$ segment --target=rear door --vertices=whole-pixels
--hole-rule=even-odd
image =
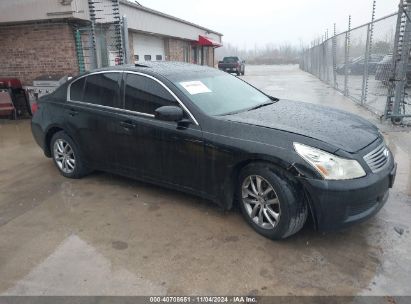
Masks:
[[[70,133],[78,144],[86,161],[94,167],[105,169],[114,167],[118,164],[116,149],[118,138],[117,133],[121,133],[123,130],[120,126],[121,113],[123,106],[120,91],[120,86],[122,78],[122,72],[115,71],[113,72],[103,72],[91,74],[76,81],[71,84],[70,89],[69,100],[66,106],[66,122]]]

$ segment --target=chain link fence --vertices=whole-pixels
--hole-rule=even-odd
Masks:
[[[91,23],[82,27],[74,27],[74,31],[76,44],[76,50],[80,73],[97,68],[124,64],[127,63],[127,47],[126,49],[128,34],[127,21],[125,17],[120,18],[119,9],[119,0],[98,0],[100,1],[89,0],[90,17]]]
[[[303,50],[300,65],[301,69],[312,74],[361,105],[382,116],[387,114],[387,108],[390,91],[390,87],[397,86],[396,82],[405,80],[395,78],[396,65],[405,63],[395,61],[392,54],[401,48],[398,44],[404,44],[404,35],[396,35],[396,31],[407,22],[411,23],[411,20],[401,19],[404,8],[409,10],[411,6],[404,1],[404,6],[400,7],[400,11],[358,27],[349,30],[322,41],[309,48]],[[393,113],[407,118],[411,112],[410,105],[407,101],[411,83],[411,69],[407,69],[407,73],[404,98],[401,104],[401,113]]]

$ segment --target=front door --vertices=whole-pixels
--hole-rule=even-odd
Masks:
[[[151,178],[172,184],[176,184],[197,190],[202,180],[204,149],[202,132],[199,126],[192,123],[186,128],[179,128],[176,122],[160,121],[154,117],[154,110],[162,106],[179,106],[179,104],[166,88],[155,79],[139,74],[125,72],[124,104],[126,110],[130,111],[126,120],[125,128],[129,130],[129,147],[127,159],[132,159],[132,165],[138,173]]]

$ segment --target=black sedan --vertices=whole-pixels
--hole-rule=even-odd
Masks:
[[[238,203],[246,220],[258,233],[273,239],[285,238],[299,231],[310,215],[317,229],[324,230],[339,228],[364,220],[378,212],[387,200],[389,189],[393,185],[396,169],[394,159],[377,128],[362,118],[337,110],[307,103],[278,99],[267,95],[236,77],[212,68],[180,63],[157,62],[144,65],[114,67],[89,72],[67,82],[51,94],[40,99],[39,107],[32,120],[32,133],[47,157],[52,157],[60,173],[69,178],[79,178],[97,169],[112,172],[195,194],[215,202],[227,210]]]
[[[347,66],[347,73],[350,75],[362,75],[364,72],[364,67],[367,63],[368,69],[368,74],[375,74],[376,72],[378,63],[383,59],[384,55],[376,54],[371,54],[366,64],[365,59],[364,56],[359,57],[352,59],[346,66],[345,64],[341,64],[337,65],[336,72],[339,74],[344,74],[345,72],[345,67]]]

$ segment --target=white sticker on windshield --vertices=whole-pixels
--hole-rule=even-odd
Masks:
[[[205,84],[200,81],[190,81],[188,82],[180,82],[180,85],[183,86],[186,91],[192,95],[203,93],[208,93],[212,92]]]

